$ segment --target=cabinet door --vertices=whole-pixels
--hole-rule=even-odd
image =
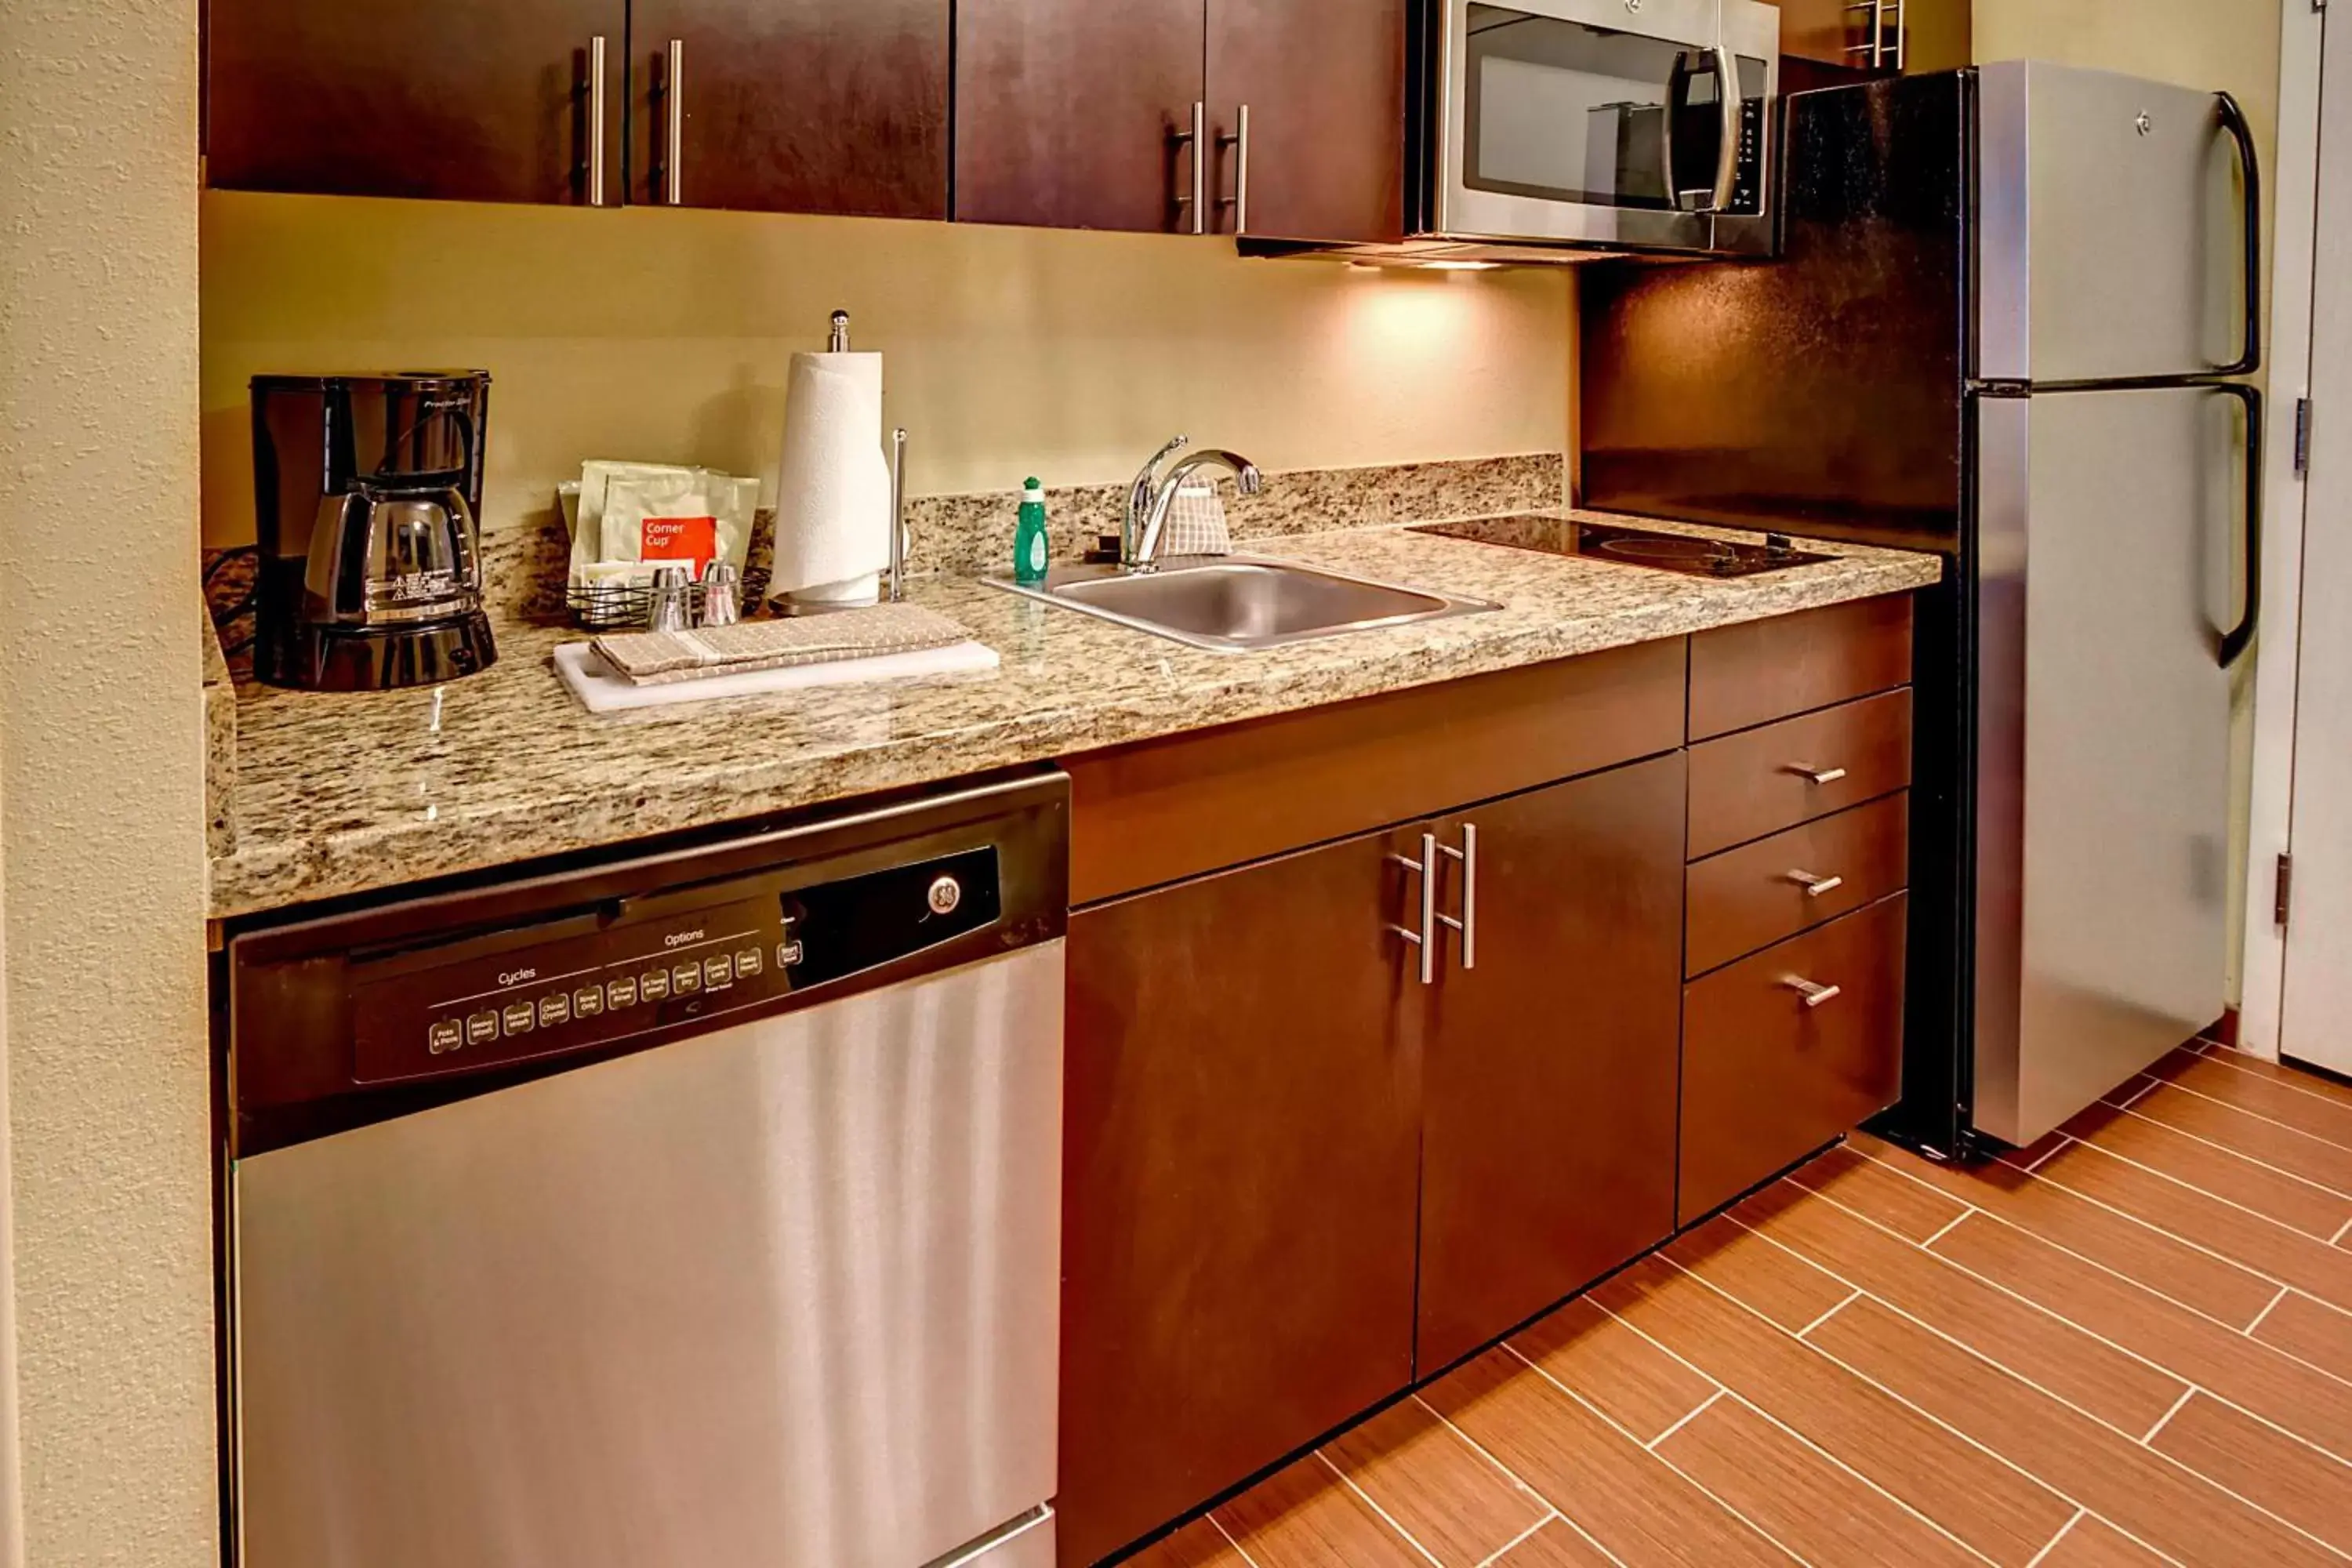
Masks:
[[[632,201],[770,211],[944,219],[948,210],[948,98],[950,13],[946,0],[635,0],[631,9]]]
[[[955,217],[967,221],[1141,231],[1192,231],[1193,149],[1175,143],[1173,135],[1190,129],[1194,105],[1202,101],[1202,0],[961,0],[957,9]]]
[[[626,80],[625,0],[382,0],[373,4],[322,4],[316,0],[212,0],[207,12],[207,181],[221,188],[546,203],[621,202],[621,132]],[[604,89],[595,86],[596,39],[603,38]]]
[[[1798,72],[1795,79],[1809,87],[1901,72],[1918,73],[1968,66],[1971,59],[1972,19],[1970,0],[1780,0],[1783,61],[1836,67],[1853,75]],[[1783,91],[1792,90],[1790,73],[1784,71]]]
[[[1475,826],[1475,967],[1465,967],[1465,939],[1448,931],[1440,984],[1431,994],[1424,1073],[1424,1147],[1417,1375],[1426,1376],[1666,1237],[1674,1230],[1684,866],[1685,757],[1679,753],[1504,800],[1444,823],[1440,842],[1463,847],[1465,829]],[[1440,908],[1463,912],[1464,863],[1445,873]]]
[[[1402,237],[1405,0],[1208,0],[1207,76],[1211,128],[1215,136],[1213,226],[1223,232],[1301,240],[1379,241]],[[1248,110],[1247,138],[1241,140],[1241,110]]]
[[[1060,1462],[1060,1560],[1091,1563],[1408,1384],[1412,1377],[1418,1133],[1418,1054],[1399,994],[1419,972],[1391,927],[1419,897],[1390,858],[1392,835],[1374,835],[1083,911],[1072,919],[1069,940]]]

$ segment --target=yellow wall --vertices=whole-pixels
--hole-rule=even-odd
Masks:
[[[22,1511],[16,1563],[190,1568],[217,1561],[207,1022],[205,1002],[205,817],[196,557],[196,0],[8,0],[0,24],[0,880],[5,880],[5,1197],[18,1463],[0,1441],[0,1506]]]
[[[238,542],[251,533],[246,382],[255,373],[478,364],[494,373],[486,526],[509,526],[591,457],[702,462],[773,478],[789,353],[820,346],[832,308],[852,311],[857,345],[886,353],[887,417],[910,428],[910,489],[924,494],[1013,488],[1033,472],[1053,484],[1121,482],[1171,433],[1235,447],[1270,469],[1561,451],[1566,442],[1570,281],[1562,269],[1444,274],[1240,259],[1229,241],[636,208],[598,211],[208,193],[204,199],[205,521],[208,542]]]
[[[1975,56],[1980,62],[2026,58],[2109,69],[2198,87],[2228,90],[2240,100],[2253,127],[2265,167],[2274,167],[2281,35],[2281,0],[1974,0]],[[2233,686],[2230,992],[2233,1001],[2240,995],[2252,736],[2252,660],[2239,669]]]

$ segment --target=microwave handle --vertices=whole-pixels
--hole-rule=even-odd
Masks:
[[[1729,210],[1736,194],[1739,158],[1739,143],[1744,108],[1737,58],[1728,45],[1719,41],[1713,47],[1717,72],[1717,90],[1721,117],[1721,137],[1716,182],[1709,211],[1719,213]]]
[[[1687,100],[1691,75],[1688,51],[1678,51],[1669,77],[1665,102],[1662,112],[1660,135],[1663,177],[1668,205],[1671,210],[1683,210],[1683,198],[1675,159],[1675,123],[1680,110]]]

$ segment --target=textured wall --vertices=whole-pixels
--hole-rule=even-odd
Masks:
[[[37,1565],[196,1565],[217,1557],[203,897],[204,812],[196,596],[196,0],[8,0],[0,9],[0,878],[5,878],[7,1096],[25,1561]]]
[[[821,346],[830,310],[852,310],[858,345],[885,353],[888,418],[910,428],[910,486],[919,495],[1012,488],[1033,472],[1055,485],[1124,482],[1161,439],[1181,429],[1280,469],[1562,450],[1565,442],[1569,280],[1562,270],[1454,273],[1374,271],[1326,262],[1242,260],[1229,241],[643,208],[601,211],[208,193],[204,199],[205,534],[216,544],[251,537],[247,382],[254,373],[479,363],[494,373],[486,526],[509,526],[590,457],[698,461],[773,478],[789,353]]]

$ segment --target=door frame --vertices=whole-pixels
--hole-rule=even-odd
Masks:
[[[2295,462],[2297,407],[2310,388],[2326,11],[2290,3],[2282,8],[2279,108],[2274,161],[2269,374],[2273,418],[2263,460],[2267,506],[2262,564],[2264,606],[2252,683],[2252,742],[2237,1043],[2249,1052],[2275,1060],[2280,1053],[2287,930],[2274,920],[2278,860],[2291,841],[2307,489]],[[2339,72],[2337,92],[2352,92],[2352,71]]]

